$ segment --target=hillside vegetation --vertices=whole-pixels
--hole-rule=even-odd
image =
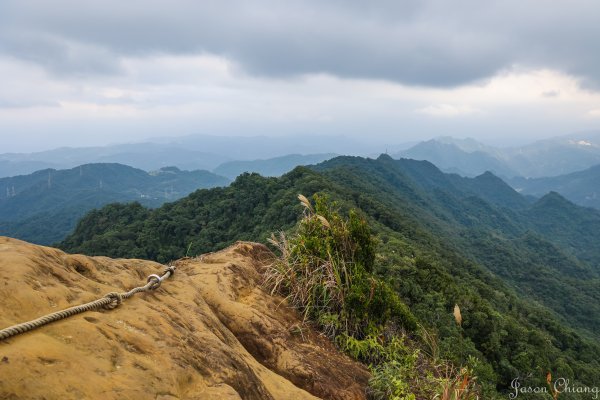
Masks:
[[[154,259],[162,262],[222,248],[236,240],[256,240],[265,242],[273,232],[290,230],[296,225],[301,209],[296,200],[298,193],[325,195],[337,204],[343,214],[355,209],[369,224],[378,238],[373,273],[388,282],[422,327],[431,332],[430,341],[437,356],[462,366],[467,359],[478,360],[473,367],[484,392],[484,398],[494,398],[496,393],[507,392],[511,381],[518,376],[529,376],[534,384],[544,385],[546,371],[590,386],[600,380],[600,351],[598,334],[600,325],[599,292],[600,228],[598,214],[574,205],[555,193],[532,204],[491,173],[472,179],[442,173],[430,163],[381,157],[376,160],[353,157],[339,157],[310,168],[300,167],[280,178],[265,178],[255,174],[243,174],[229,187],[197,191],[178,201],[150,211],[139,204],[112,205],[93,211],[81,220],[74,233],[60,245],[68,251],[90,254]],[[452,312],[457,303],[462,311],[462,325],[456,325]]]
[[[516,190],[525,195],[529,195],[537,197],[541,197],[552,191],[558,192],[563,196],[578,205],[600,209],[600,165],[596,165],[585,170],[563,175],[553,177],[537,178],[529,178],[529,179],[518,177],[513,178],[509,182]]]
[[[64,239],[74,228],[78,219],[88,211],[115,202],[127,202],[136,201],[149,207],[157,207],[165,202],[178,199],[197,189],[226,185],[230,182],[225,178],[206,171],[182,171],[173,167],[167,167],[151,173],[119,164],[87,164],[67,170],[45,169],[32,174],[0,179],[0,235],[5,235],[40,244],[50,244]]]

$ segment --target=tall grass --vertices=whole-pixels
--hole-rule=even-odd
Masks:
[[[394,317],[410,330],[416,328],[416,321],[408,309],[388,285],[372,274],[375,257],[376,242],[365,220],[352,210],[345,218],[322,197],[314,196],[314,204],[300,194],[299,199],[303,207],[303,212],[295,233],[291,236],[281,233],[272,236],[270,242],[280,251],[280,256],[265,272],[265,283],[272,293],[279,293],[287,297],[288,301],[303,313],[305,319],[317,322],[332,339],[340,333],[361,338],[369,334],[376,327],[385,324]]]
[[[278,249],[280,255],[264,272],[265,283],[272,293],[284,295],[290,303],[302,313],[305,321],[315,323],[347,354],[369,366],[372,373],[368,395],[372,399],[415,400],[419,399],[460,400],[473,400],[477,398],[476,384],[469,368],[457,369],[439,359],[438,341],[436,335],[422,327],[417,330],[417,321],[390,286],[373,274],[376,242],[365,220],[352,210],[345,218],[324,197],[314,196],[312,202],[304,196],[298,195],[303,210],[301,218],[294,233],[289,236],[282,232],[271,236],[270,243]],[[458,325],[463,322],[457,305],[454,312]]]
[[[458,369],[448,364],[438,368],[441,376],[439,379],[441,391],[433,398],[439,400],[479,400],[479,394],[476,382],[476,378],[473,374],[472,369],[468,367],[463,367]]]

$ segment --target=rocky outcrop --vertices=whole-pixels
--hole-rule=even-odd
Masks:
[[[110,399],[364,399],[368,373],[365,368],[339,353],[330,342],[302,323],[299,316],[282,298],[270,295],[261,288],[260,270],[270,262],[272,255],[264,245],[240,242],[222,251],[176,262],[177,272],[154,292],[137,294],[115,309],[86,312],[0,342],[0,398],[69,399],[95,398]],[[45,314],[93,300],[113,291],[122,292],[145,283],[147,275],[162,272],[164,266],[153,262],[66,254],[59,250],[0,237],[0,328],[36,318]]]

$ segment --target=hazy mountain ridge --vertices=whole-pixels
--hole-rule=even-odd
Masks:
[[[37,243],[48,244],[61,240],[73,229],[78,219],[89,210],[114,202],[123,202],[138,201],[148,206],[155,207],[167,201],[173,201],[201,188],[227,185],[230,180],[207,171],[182,171],[174,167],[166,168],[150,173],[120,164],[87,164],[68,170],[46,169],[32,174],[0,179],[0,233]]]
[[[171,146],[153,143],[139,143],[137,144],[122,144],[96,147],[62,148],[33,153],[10,153],[0,154],[0,177],[30,174],[43,168],[66,169],[89,163],[116,163],[123,164],[148,171],[154,170],[173,165],[185,170],[211,169],[223,162],[231,160],[225,155],[219,155],[208,152],[186,148],[179,146]]]
[[[503,148],[488,146],[471,139],[459,139],[444,137],[419,143],[411,148],[394,154],[395,158],[405,157],[430,161],[443,170],[467,176],[475,176],[490,171],[504,178],[511,178],[517,176],[536,178],[562,175],[586,169],[600,163],[600,133],[590,132],[542,140],[523,146]]]
[[[493,204],[514,209],[521,209],[528,206],[528,201],[500,178],[488,171],[472,178],[466,177],[451,173],[445,173],[432,163],[428,161],[421,161],[410,159],[401,159],[397,161],[397,165],[415,181],[424,187],[432,189],[437,188],[448,190],[465,195],[476,195]]]
[[[119,163],[149,171],[168,166],[175,166],[184,170],[193,170],[200,169],[213,170],[222,164],[231,161],[254,161],[277,158],[287,155],[304,154],[308,155],[331,154],[354,154],[361,155],[378,154],[388,149],[393,152],[406,148],[408,145],[360,140],[341,135],[314,135],[305,134],[282,136],[230,136],[192,135],[175,138],[157,138],[141,143],[119,144],[95,147],[61,148],[33,153],[8,153],[0,154],[0,177],[28,174],[38,170],[47,168],[64,169],[88,163]]]
[[[406,158],[430,161],[444,171],[456,173],[465,176],[476,176],[486,171],[490,171],[498,175],[505,176],[512,176],[517,173],[504,161],[486,152],[480,150],[468,151],[453,143],[446,140],[442,141],[433,139],[425,142],[422,142],[407,150],[401,152],[394,155],[395,158]]]
[[[0,178],[0,234],[2,234],[40,244],[50,244],[62,240],[75,226],[78,220],[89,210],[109,203],[138,201],[146,206],[155,207],[165,202],[178,199],[197,189],[227,185],[230,180],[245,172],[256,172],[266,176],[279,176],[299,165],[314,164],[335,156],[335,154],[312,154],[306,155],[292,154],[270,159],[228,162],[221,165],[215,169],[216,173],[205,171],[182,171],[176,167],[164,167],[158,170],[148,172],[124,165],[103,163],[81,165],[69,170],[60,170],[49,168],[37,171],[31,174]],[[70,149],[60,149],[56,151],[69,153]],[[145,161],[150,165],[151,161]]]
[[[523,194],[537,197],[541,197],[552,191],[556,191],[571,201],[582,206],[593,207],[600,210],[600,165],[596,165],[585,170],[555,177],[533,178],[523,178],[517,177],[507,180],[516,190]]]
[[[226,177],[230,179],[234,179],[241,174],[245,172],[255,172],[265,176],[279,176],[290,171],[297,166],[302,165],[307,165],[316,164],[337,156],[337,154],[329,153],[325,154],[309,154],[305,155],[299,154],[291,154],[267,159],[251,160],[246,161],[242,160],[226,162],[220,165],[213,170],[214,173]]]

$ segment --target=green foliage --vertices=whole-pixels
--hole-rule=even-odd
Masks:
[[[385,329],[381,326],[373,332],[360,339],[343,333],[335,338],[336,344],[350,356],[368,365],[378,365],[394,361],[406,363],[411,360],[410,364],[415,364],[419,351],[406,345],[404,338],[398,333],[387,335],[384,333]]]
[[[305,317],[323,323],[331,336],[336,336],[340,331],[347,335],[362,337],[375,327],[383,326],[391,319],[397,320],[408,329],[415,329],[416,320],[394,291],[386,283],[370,274],[374,267],[376,242],[365,219],[360,217],[355,211],[351,211],[346,219],[335,209],[328,204],[326,198],[314,195],[314,208],[304,196],[299,196],[305,209],[294,235],[287,239],[283,233],[277,241],[274,236],[270,241],[281,250],[281,257],[270,268],[267,274],[267,283],[273,291],[279,292],[288,297],[292,303],[302,311]]]
[[[272,291],[285,295],[307,318],[317,322],[345,353],[370,366],[374,376],[370,383],[372,398],[407,400],[416,399],[407,381],[414,381],[418,374],[415,365],[418,354],[417,349],[410,354],[399,336],[394,335],[385,340],[383,333],[387,326],[401,324],[405,328],[412,330],[416,329],[416,320],[394,291],[386,283],[372,275],[375,264],[376,241],[366,221],[354,210],[350,210],[347,219],[323,196],[313,195],[314,207],[306,197],[300,195],[299,199],[304,207],[304,214],[293,234],[288,240],[283,233],[277,241],[273,235],[271,242],[280,250],[281,255],[266,272],[266,283]]]
[[[392,400],[415,400],[416,396],[412,392],[408,381],[405,377],[408,375],[414,374],[415,368],[414,364],[410,362],[404,363],[397,361],[391,361],[379,365],[372,369],[372,377],[369,382],[370,394],[371,399]]]
[[[448,371],[455,371],[448,363],[436,364],[422,356],[415,342],[406,343],[409,339],[404,331],[399,331],[398,326],[413,332],[417,326],[417,321],[395,292],[382,280],[372,275],[376,259],[376,241],[366,220],[360,217],[356,211],[350,209],[348,218],[344,218],[335,207],[330,205],[324,196],[314,195],[314,207],[306,197],[299,195],[305,213],[290,239],[281,233],[279,241],[272,237],[271,242],[279,248],[281,255],[266,272],[266,283],[273,291],[285,295],[307,318],[317,322],[332,337],[339,348],[352,357],[368,365],[372,373],[372,378],[369,383],[369,397],[374,399],[412,400],[450,394],[461,396],[452,399],[471,399],[477,392],[471,370],[461,373],[459,377],[440,375],[442,366]]]
[[[372,375],[369,383],[368,394],[371,399],[444,399],[450,400],[469,399],[477,399],[480,392],[473,366],[477,366],[478,362],[475,358],[471,357],[468,364],[461,368],[456,368],[450,363],[424,355],[420,348],[422,344],[412,340],[407,336],[396,333],[390,334],[389,330],[376,335],[372,334],[362,339],[358,339],[345,335],[337,336],[336,341],[341,349],[354,358],[368,364]],[[487,398],[493,398],[493,392]]]
[[[206,171],[181,171],[173,166],[151,173],[120,164],[87,164],[67,170],[46,169],[31,174],[0,179],[0,234],[22,239],[35,243],[48,245],[64,239],[75,227],[78,220],[90,210],[112,203],[138,201],[149,207],[156,207],[166,202],[178,199],[199,188],[205,188],[229,184],[227,179]]]
[[[105,255],[115,257],[141,257],[165,263],[184,256],[190,243],[189,255],[193,256],[223,248],[238,240],[266,241],[272,231],[283,229],[290,229],[297,221],[299,208],[295,200],[298,191],[312,194],[327,186],[323,178],[313,173],[301,169],[287,175],[279,180],[275,178],[264,178],[256,174],[242,174],[230,187],[207,190],[201,189],[178,201],[167,204],[142,216],[132,218],[131,223],[124,225],[103,226],[97,222],[98,214],[89,214],[80,221],[73,234],[59,246],[72,252],[94,255]],[[119,237],[124,234],[129,237],[135,237],[134,244],[124,250],[118,243]]]

